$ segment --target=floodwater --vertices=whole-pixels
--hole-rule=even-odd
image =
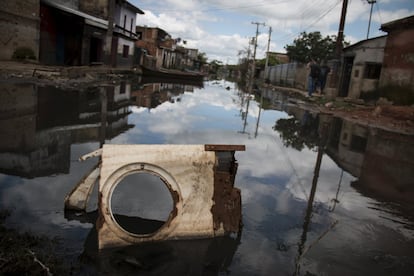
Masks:
[[[262,97],[244,94],[230,81],[205,82],[203,87],[180,84],[135,84],[123,83],[114,87],[92,88],[79,91],[66,91],[51,87],[38,87],[27,84],[0,84],[0,209],[10,210],[11,214],[5,222],[8,227],[56,239],[59,243],[56,254],[75,267],[76,274],[147,275],[412,275],[414,268],[414,184],[413,137],[360,126],[340,119],[306,110],[306,104],[292,105],[293,100],[276,92],[262,91]],[[246,144],[246,151],[235,153],[239,165],[234,185],[241,190],[243,227],[237,235],[212,239],[163,242],[126,247],[104,254],[98,254],[95,227],[98,194],[95,188],[87,207],[88,214],[64,212],[64,198],[99,161],[97,157],[81,162],[78,158],[101,147],[102,143],[114,144]],[[112,198],[113,208],[129,232],[140,231],[128,219],[133,214],[161,223],[168,217],[172,203],[167,190],[158,179],[148,175],[135,175],[119,184]],[[138,188],[131,186],[133,182],[148,183]],[[150,233],[155,225],[147,225]]]

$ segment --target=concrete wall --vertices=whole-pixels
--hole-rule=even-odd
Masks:
[[[411,93],[414,93],[414,26],[411,26],[411,29],[394,30],[389,32],[387,42],[385,48],[385,52],[383,68],[381,75],[380,87],[391,85],[408,87],[411,91]]]
[[[354,56],[354,61],[350,81],[348,92],[348,97],[356,99],[360,97],[361,93],[372,91],[378,88],[379,79],[379,75],[375,78],[367,78],[366,71],[371,64],[381,64],[383,60],[384,54],[384,49],[387,38],[384,36],[360,42],[354,45],[349,47],[344,50],[344,56],[349,57]]]
[[[83,0],[79,1],[79,10],[81,11],[100,18],[107,20],[108,18],[108,0]]]
[[[117,43],[117,56],[116,67],[132,67],[134,50],[134,41],[121,37],[117,37],[118,42]],[[128,52],[128,56],[126,57],[123,56],[124,46],[128,46],[129,47]]]
[[[306,89],[307,77],[307,72],[305,67],[303,64],[295,63],[286,63],[268,67],[268,73],[265,77],[269,79],[272,84],[283,86],[292,87],[303,89]]]
[[[117,5],[116,7],[115,16],[115,24],[131,32],[135,33],[136,31],[136,13],[122,6]],[[132,20],[132,27],[131,24],[131,18]],[[126,19],[125,21],[125,17],[126,15]]]
[[[2,0],[0,3],[0,60],[10,60],[15,50],[19,47],[30,47],[34,52],[36,58],[38,58],[39,46],[39,0],[22,0],[18,1],[12,0]]]

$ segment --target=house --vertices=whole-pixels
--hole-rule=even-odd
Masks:
[[[172,68],[175,66],[176,58],[176,54],[175,52],[177,40],[171,38],[171,35],[164,30],[157,27],[137,26],[136,29],[137,34],[141,37],[141,40],[136,41],[137,53],[136,52],[138,64],[150,68],[154,69],[167,68]]]
[[[45,64],[62,65],[83,65],[107,63],[104,53],[105,42],[107,37],[109,16],[108,11],[108,0],[80,1],[63,1],[41,0],[40,7],[41,12],[40,17],[40,61]],[[134,50],[134,42],[138,39],[135,32],[136,18],[136,14],[143,14],[143,11],[124,0],[116,0],[113,18],[115,27],[113,28],[111,51],[109,63],[115,67],[132,67]]]
[[[381,25],[381,30],[387,32],[388,36],[385,47],[384,52],[383,69],[382,67],[380,82],[379,86],[382,88],[392,88],[398,87],[399,90],[405,93],[410,93],[413,98],[414,92],[414,16],[404,18],[386,23]]]
[[[176,57],[177,61],[176,63],[176,67],[180,69],[186,69],[193,70],[197,69],[197,71],[200,67],[200,65],[198,59],[198,49],[196,49],[186,48],[181,46],[177,46],[176,49],[177,56]]]
[[[136,14],[144,14],[144,12],[127,1],[116,1],[115,14],[114,18],[115,26],[113,34],[112,43],[112,63],[113,67],[132,67],[133,63],[134,51],[135,47],[135,43],[138,39],[136,31]]]
[[[387,35],[360,41],[343,49],[343,60],[342,75],[339,87],[338,96],[356,99],[360,98],[362,94],[373,91],[378,89],[384,53],[385,44],[387,39]]]
[[[32,50],[35,59],[38,59],[39,43],[39,0],[13,1],[4,1],[0,1],[0,43],[1,47],[0,56],[0,60],[10,60],[17,49],[21,47],[26,47]]]
[[[39,54],[39,61],[44,64],[57,65],[68,65],[72,66],[103,62],[103,48],[108,25],[108,21],[104,19],[96,17],[85,12],[77,7],[81,7],[75,2],[44,0],[40,0],[40,31]]]

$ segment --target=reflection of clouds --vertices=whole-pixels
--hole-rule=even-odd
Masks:
[[[121,180],[114,190],[111,200],[111,205],[113,213],[131,216],[165,221],[168,217],[173,208],[173,201],[170,193],[168,189],[158,176],[152,175],[148,173],[136,173],[128,176]]]
[[[244,224],[241,243],[235,256],[231,271],[236,275],[256,274],[271,275],[278,271],[282,274],[290,274],[294,271],[293,261],[297,253],[297,245],[300,240],[307,201],[310,193],[317,152],[307,149],[300,151],[290,148],[285,148],[279,134],[272,129],[278,119],[289,117],[284,113],[272,110],[261,110],[258,137],[255,138],[256,121],[259,111],[257,102],[251,99],[245,133],[241,133],[243,129],[243,121],[240,115],[240,102],[231,83],[220,82],[217,84],[207,83],[204,89],[195,89],[193,93],[186,93],[180,96],[181,100],[174,103],[166,102],[153,109],[132,107],[128,120],[134,127],[112,139],[109,143],[127,144],[246,144],[246,152],[235,152],[239,164],[235,186],[241,189]],[[361,255],[367,254],[364,246],[377,248],[374,241],[386,238],[400,246],[402,238],[395,232],[404,234],[403,238],[408,240],[413,233],[390,220],[394,218],[385,212],[371,208],[376,201],[360,195],[349,185],[355,178],[344,172],[338,198],[339,202],[332,213],[328,211],[336,194],[341,173],[341,170],[330,157],[324,154],[315,197],[314,208],[308,234],[307,245],[318,238],[329,226],[333,221],[338,220],[338,225],[323,238],[309,253],[308,263],[320,264],[330,256],[337,254],[337,259],[349,253]],[[69,175],[58,175],[28,180],[15,177],[0,175],[0,205],[12,209],[11,223],[35,232],[50,233],[57,233],[68,240],[79,240],[90,225],[65,220],[62,213],[64,197],[87,171],[97,162],[96,158],[82,163],[75,161],[78,157],[97,148],[97,143],[79,145],[71,145],[71,169]],[[140,210],[128,197],[120,199],[131,209]],[[152,205],[148,200],[144,203],[157,212],[164,207]],[[153,218],[157,214],[148,212],[148,216]],[[228,85],[232,86],[230,90],[222,89]],[[337,248],[347,248],[345,252]],[[358,244],[354,248],[349,244]],[[153,194],[160,190],[152,190]],[[328,257],[320,259],[322,255]]]
[[[13,225],[17,225],[26,231],[30,230],[36,233],[55,233],[53,236],[57,235],[57,229],[72,229],[81,231],[85,228],[91,228],[91,224],[84,224],[74,221],[67,221],[63,216],[64,199],[65,195],[70,192],[76,183],[81,179],[82,175],[89,171],[97,161],[96,157],[81,163],[77,161],[79,157],[97,148],[97,143],[89,143],[91,144],[72,145],[71,158],[71,171],[69,174],[55,175],[30,179],[26,179],[10,176],[2,176],[0,179],[0,185],[3,186],[3,183],[13,183],[5,188],[2,187],[0,198],[0,207],[11,210],[11,216],[8,221]]]

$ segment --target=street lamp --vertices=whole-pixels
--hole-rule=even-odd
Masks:
[[[372,5],[371,6],[370,11],[369,21],[367,33],[367,40],[369,36],[369,35],[371,20],[373,5],[374,4],[376,3],[376,0],[367,0],[368,4]]]

